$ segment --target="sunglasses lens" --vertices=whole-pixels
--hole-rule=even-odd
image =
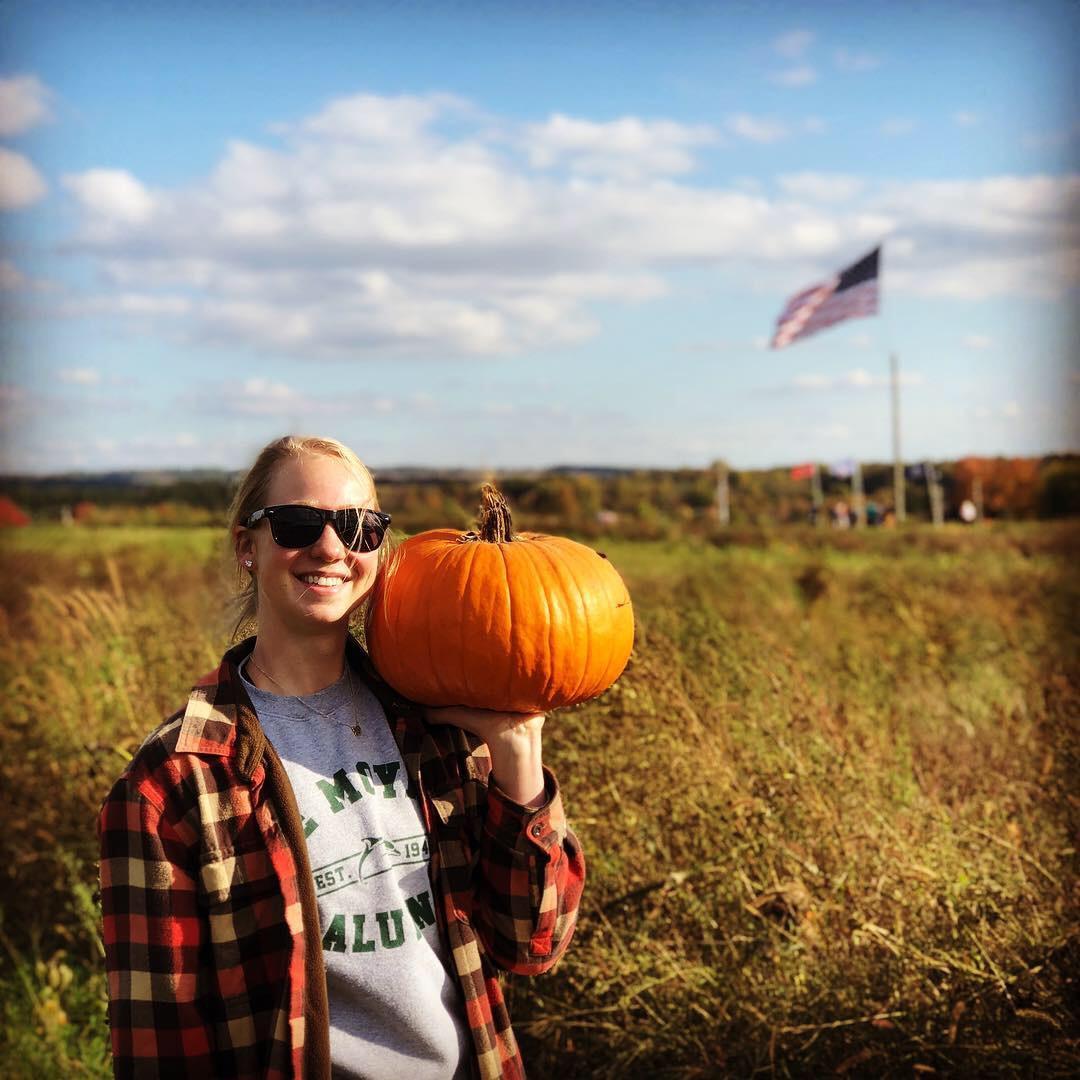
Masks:
[[[279,546],[292,549],[306,547],[316,542],[321,534],[324,526],[322,518],[314,508],[299,506],[290,506],[276,509],[270,519],[272,537]]]
[[[332,512],[302,505],[272,507],[269,516],[272,538],[281,547],[292,549],[307,547],[317,542],[322,534],[328,519],[344,545],[354,552],[369,552],[377,549],[383,541],[386,529],[382,519],[370,512],[347,509]]]
[[[338,532],[343,541],[352,551],[367,552],[375,550],[381,545],[385,532],[385,528],[380,519],[367,511],[344,510],[338,512]],[[340,521],[344,516],[345,522]]]

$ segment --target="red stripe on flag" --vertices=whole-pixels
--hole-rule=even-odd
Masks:
[[[771,344],[771,348],[781,348],[845,319],[873,316],[878,312],[878,283],[876,278],[864,281],[840,292],[835,291],[840,278],[836,277],[830,282],[809,288],[790,298],[778,320]]]

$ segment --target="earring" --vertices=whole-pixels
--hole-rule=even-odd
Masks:
[[[248,559],[243,561],[246,568],[251,569],[253,565],[253,560]]]

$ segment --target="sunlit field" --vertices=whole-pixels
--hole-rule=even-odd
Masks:
[[[1080,891],[1077,855],[1080,795],[1076,524],[831,533],[827,530],[740,534],[732,541],[596,542],[629,583],[638,625],[634,652],[625,676],[601,699],[549,718],[544,744],[589,861],[578,937],[554,973],[509,986],[515,1024],[533,1077],[1066,1076],[1080,1072]],[[96,898],[95,811],[142,735],[182,703],[194,678],[215,665],[229,638],[221,530],[41,528],[4,531],[0,612],[4,693],[0,770],[3,781],[0,1077],[106,1076],[110,1073]]]

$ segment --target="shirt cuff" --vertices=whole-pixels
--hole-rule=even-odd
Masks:
[[[565,838],[566,828],[561,796],[557,780],[548,768],[544,767],[545,801],[536,809],[529,809],[514,801],[500,789],[494,779],[489,780],[485,829],[495,843],[509,849],[521,849],[522,838],[547,853]]]

